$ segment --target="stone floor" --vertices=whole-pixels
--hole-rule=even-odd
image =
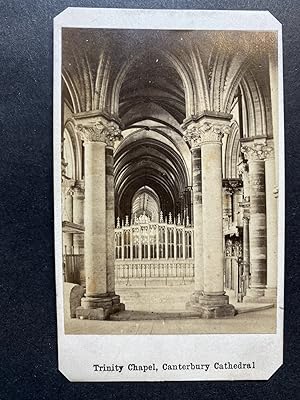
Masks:
[[[68,334],[196,334],[219,333],[274,333],[276,328],[276,309],[272,305],[264,304],[248,304],[236,303],[233,293],[229,293],[231,299],[231,303],[235,305],[238,313],[234,318],[227,318],[215,320],[198,319],[195,314],[186,312],[185,305],[190,293],[192,293],[192,286],[188,285],[182,285],[175,287],[145,288],[146,287],[118,287],[117,292],[121,297],[121,301],[125,303],[126,307],[126,311],[117,315],[112,316],[111,320],[107,321],[96,321],[65,318],[65,332]]]

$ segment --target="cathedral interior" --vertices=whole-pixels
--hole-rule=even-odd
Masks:
[[[122,30],[64,28],[62,42],[62,199],[63,271],[69,298],[72,291],[80,293],[78,301],[71,312],[72,316],[82,319],[108,319],[115,313],[123,313],[127,303],[117,293],[125,288],[159,287],[165,290],[185,286],[185,307],[203,318],[235,317],[236,313],[234,302],[276,304],[277,273],[278,123],[277,42],[276,34],[269,32]]]

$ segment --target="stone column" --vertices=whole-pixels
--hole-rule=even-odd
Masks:
[[[265,159],[266,155],[269,151],[265,137],[255,137],[253,138],[241,139],[242,148],[241,149],[248,161],[249,168],[250,194],[250,221],[249,230],[250,252],[250,288],[247,292],[247,296],[243,297],[245,302],[256,302],[263,301],[267,282],[267,247],[266,216],[265,174]]]
[[[238,227],[242,227],[243,225],[242,218],[243,218],[240,207],[240,204],[242,200],[242,188],[237,186],[234,189],[233,199],[234,209],[234,216],[233,221],[235,226]]]
[[[193,179],[193,197],[194,219],[194,252],[195,274],[195,290],[194,295],[196,296],[203,295],[203,285],[204,281],[203,270],[203,245],[202,240],[203,236],[202,231],[202,185],[201,162],[201,148],[195,145],[192,149],[192,157]]]
[[[277,200],[274,194],[274,188],[276,181],[276,171],[274,149],[272,140],[268,140],[268,146],[271,150],[266,154],[265,165],[266,202],[266,212],[267,234],[267,288],[264,296],[272,301],[276,301],[277,291],[277,253],[278,239]]]
[[[115,252],[114,246],[115,240],[114,236],[115,220],[115,208],[114,199],[115,195],[114,190],[114,175],[113,171],[114,163],[113,155],[114,149],[112,146],[107,146],[106,149],[106,254],[107,276],[107,292],[111,295],[115,295]]]
[[[232,316],[236,313],[233,306],[229,304],[229,299],[224,290],[224,265],[223,242],[223,200],[222,177],[222,138],[225,133],[229,133],[229,122],[231,115],[221,113],[205,112],[188,126],[186,134],[186,138],[192,140],[194,144],[201,145],[202,193],[202,221],[203,265],[203,296],[199,297],[199,301],[198,308],[200,316],[204,318],[215,318],[228,316]],[[195,240],[198,234],[195,231]]]
[[[73,192],[72,185],[75,181],[69,181],[64,183],[62,189],[64,198],[63,199],[63,221],[72,222],[73,214]],[[73,234],[69,232],[63,232],[63,250],[64,254],[72,254],[73,252]]]
[[[249,232],[250,210],[250,193],[249,172],[249,168],[248,164],[244,159],[240,159],[237,165],[238,174],[242,178],[243,184],[243,194],[242,201],[238,204],[242,210],[243,232],[243,265],[244,287],[244,295],[249,287],[250,265],[250,253]]]
[[[117,126],[114,122],[108,120],[101,115],[92,116],[85,114],[75,116],[76,127],[81,136],[84,141],[85,151],[85,206],[84,211],[85,233],[85,247],[84,256],[86,283],[86,292],[85,296],[81,301],[81,305],[76,312],[76,316],[81,319],[107,319],[109,315],[124,308],[120,303],[119,296],[114,295],[114,288],[113,284],[109,278],[111,278],[111,265],[108,264],[108,259],[107,242],[112,239],[110,229],[114,222],[114,218],[110,208],[107,211],[107,203],[108,189],[114,189],[109,187],[110,178],[107,179],[108,164],[106,147],[112,147],[115,139],[120,138],[120,132]]]
[[[223,189],[223,225],[224,231],[226,231],[230,228],[232,220],[232,192],[231,188],[226,185]]]
[[[250,191],[249,172],[249,166],[246,160],[240,159],[237,165],[237,170],[239,175],[242,180],[243,184],[243,201],[249,202],[250,196]]]
[[[272,122],[273,142],[275,162],[275,186],[278,191],[279,169],[279,114],[280,116],[278,93],[278,58],[277,51],[274,51],[273,54],[269,54],[270,88],[271,99],[272,117]]]
[[[193,187],[193,213],[194,235],[194,275],[195,273],[194,280],[195,280],[194,287],[194,291],[190,299],[190,302],[187,303],[187,308],[193,307],[199,305],[199,296],[203,297],[203,284],[204,280],[203,271],[203,255],[202,232],[202,187],[201,164],[201,149],[199,141],[193,136],[192,129],[188,126],[186,130],[184,138],[189,142],[191,147],[192,161]]]
[[[268,251],[268,266],[267,289],[267,296],[277,300],[277,279],[278,257],[278,209],[279,179],[285,171],[279,170],[279,115],[281,115],[279,107],[278,88],[278,58],[277,51],[274,51],[269,57],[270,85],[271,98],[272,118],[273,145],[274,149],[271,159],[266,161],[266,173],[267,217]],[[270,187],[273,180],[275,181],[273,192],[275,200],[271,197]],[[275,171],[275,180],[274,177],[274,169]],[[268,226],[270,222],[272,226]]]
[[[243,214],[243,272],[245,285],[245,289],[247,290],[249,286],[250,262],[250,253],[249,232],[249,221],[250,217],[249,212],[249,208],[250,204],[248,203],[243,203],[243,209],[244,207]]]
[[[84,181],[76,181],[73,190],[74,191],[73,198],[73,222],[78,225],[84,226]],[[74,254],[83,254],[84,246],[84,234],[77,233],[73,234],[73,238]]]
[[[223,197],[224,201],[223,212],[225,219],[227,215],[229,222],[229,229],[241,227],[241,223],[240,210],[239,204],[241,200],[242,194],[242,188],[243,184],[241,179],[237,178],[230,179],[223,179],[224,195]]]

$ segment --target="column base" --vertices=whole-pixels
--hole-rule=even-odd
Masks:
[[[229,296],[225,295],[208,295],[204,294],[201,296],[199,296],[198,304],[194,304],[192,307],[193,310],[199,312],[199,318],[212,319],[221,318],[232,317],[236,315],[236,311],[233,305],[229,304]]]
[[[125,310],[125,305],[120,302],[120,296],[113,294],[115,295],[109,295],[97,298],[87,297],[83,297],[81,300],[81,306],[76,309],[76,318],[82,319],[97,320],[104,320],[109,319],[110,315]]]
[[[277,297],[277,288],[266,287],[268,288],[265,291],[265,296],[268,297],[272,297],[276,299]]]
[[[266,289],[248,289],[247,292],[246,296],[243,298],[243,302],[246,303],[276,303],[277,301],[277,289],[275,288],[268,288]]]
[[[194,310],[194,307],[198,307],[199,305],[199,299],[202,299],[203,297],[203,290],[195,290],[190,297],[190,299],[186,304],[186,309],[189,310]]]

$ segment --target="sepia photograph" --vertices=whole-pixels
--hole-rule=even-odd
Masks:
[[[300,343],[298,334],[300,323],[300,222],[300,141],[299,137],[300,115],[300,1],[252,0],[155,0],[52,0],[2,1],[0,45],[1,106],[0,110],[2,191],[1,202],[1,331],[2,352],[0,399],[32,400],[39,399],[139,400],[154,399],[297,400],[300,392]]]
[[[61,264],[56,266],[63,293],[63,335],[189,335],[232,334],[276,334],[278,313],[278,251],[283,232],[279,225],[278,202],[283,193],[279,177],[279,161],[282,157],[283,132],[279,125],[278,34],[277,30],[204,29],[126,29],[83,27],[61,27],[60,63],[57,68],[60,72],[60,196]]]

